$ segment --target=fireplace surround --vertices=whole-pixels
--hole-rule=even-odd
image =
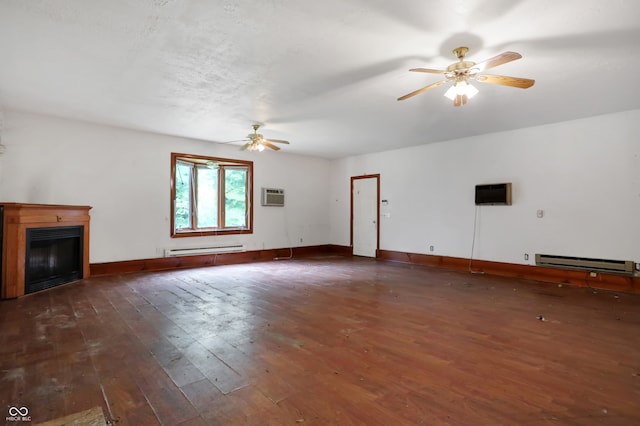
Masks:
[[[90,221],[89,206],[75,206],[15,203],[0,203],[0,234],[2,238],[0,261],[1,273],[0,277],[1,295],[3,299],[13,298],[84,278],[89,277],[89,225]]]

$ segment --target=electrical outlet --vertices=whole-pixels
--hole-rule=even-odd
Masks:
[[[433,252],[434,250],[434,246],[432,245],[431,244],[429,248],[430,252]]]
[[[303,238],[302,238],[299,239],[301,244],[303,242]]]
[[[529,255],[530,254],[526,253],[524,255],[524,260],[527,261],[529,260]]]

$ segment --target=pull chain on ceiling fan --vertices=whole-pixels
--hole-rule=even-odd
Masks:
[[[495,67],[521,58],[521,54],[514,52],[505,52],[480,63],[464,60],[469,49],[465,47],[459,47],[453,50],[459,61],[450,65],[444,70],[424,68],[413,68],[408,71],[438,74],[443,74],[447,79],[429,85],[398,98],[398,102],[407,99],[449,82],[453,82],[452,86],[445,92],[445,96],[452,100],[454,106],[462,106],[473,96],[478,93],[478,89],[470,84],[469,79],[484,83],[495,84],[525,89],[534,85],[535,80],[507,76],[480,74],[484,71]]]
[[[264,138],[262,134],[258,134],[257,131],[261,125],[255,124],[251,127],[253,127],[254,132],[247,136],[248,142],[242,146],[241,150],[258,151],[263,151],[267,147],[273,150],[280,150],[280,148],[273,143],[288,144],[290,143],[284,140],[274,139],[268,139]]]

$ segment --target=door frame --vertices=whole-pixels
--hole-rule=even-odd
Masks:
[[[350,247],[353,254],[353,246],[354,202],[353,192],[354,188],[354,181],[362,179],[376,179],[376,201],[377,199],[376,208],[376,258],[378,257],[380,248],[380,200],[380,174],[366,174],[368,175],[351,176],[350,181]]]

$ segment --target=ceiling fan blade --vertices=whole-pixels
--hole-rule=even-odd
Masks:
[[[289,144],[289,142],[284,140],[274,139],[264,139],[264,141],[272,142],[276,143]]]
[[[436,74],[443,74],[447,71],[443,70],[441,70],[425,68],[414,68],[409,70],[409,71],[414,72],[433,73]]]
[[[280,150],[280,148],[279,147],[274,145],[270,143],[266,140],[263,140],[262,144],[274,150]]]
[[[510,62],[519,59],[523,57],[519,53],[507,51],[477,64],[472,67],[472,70],[479,72]]]
[[[414,96],[422,93],[426,91],[442,85],[446,83],[447,81],[448,80],[444,80],[432,84],[405,95],[398,98],[397,100],[400,101],[407,99]]]
[[[250,142],[248,142],[242,146],[241,149],[241,150],[245,151],[244,150],[248,149],[251,145],[252,143]]]
[[[525,89],[530,87],[534,85],[535,80],[522,78],[511,77],[507,76],[493,75],[488,75],[484,74],[476,77],[476,81],[484,83],[496,84],[513,87],[521,88]]]

